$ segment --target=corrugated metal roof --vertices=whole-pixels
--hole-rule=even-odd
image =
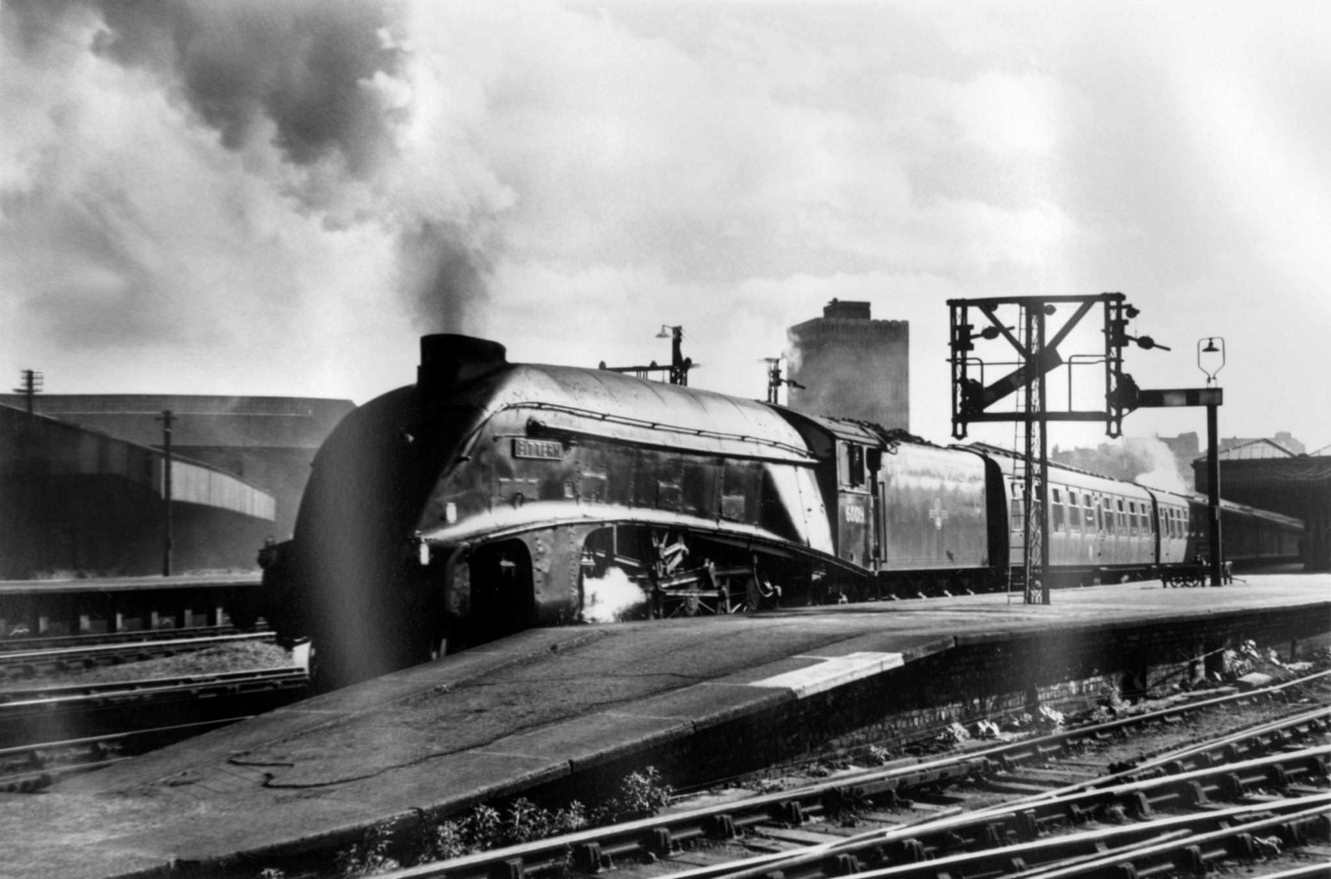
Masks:
[[[1228,448],[1221,449],[1218,453],[1219,459],[1228,460],[1278,459],[1295,457],[1295,453],[1270,439],[1259,438]],[[1194,460],[1205,460],[1206,456],[1202,456]]]

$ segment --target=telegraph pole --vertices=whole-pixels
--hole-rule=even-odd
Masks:
[[[24,394],[26,401],[26,410],[29,415],[34,414],[34,405],[35,395],[41,392],[44,378],[42,372],[29,369],[23,369],[20,374],[20,387],[14,389],[14,393]]]
[[[173,532],[172,509],[172,431],[174,419],[173,410],[165,409],[159,419],[163,425],[163,487],[164,509],[164,531],[162,576],[170,576],[172,571]]]

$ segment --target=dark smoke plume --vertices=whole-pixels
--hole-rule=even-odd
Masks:
[[[404,268],[404,287],[413,293],[412,305],[417,323],[424,331],[463,331],[467,329],[469,311],[485,298],[485,273],[486,265],[481,254],[463,242],[461,230],[450,228],[447,224],[427,221],[400,235],[398,240]]]
[[[402,199],[404,188],[413,188],[409,163],[400,153],[395,138],[412,113],[409,53],[402,47],[406,12],[395,0],[9,0],[2,11],[11,41],[37,65],[56,66],[42,56],[79,47],[126,69],[148,71],[189,119],[216,131],[220,145],[235,152],[271,150],[299,174],[275,174],[258,162],[250,169],[301,210],[315,215],[332,229],[364,222],[379,225],[395,238],[404,297],[423,330],[456,329],[471,300],[483,296],[488,263],[480,255],[474,231],[439,216],[476,216],[428,196]],[[436,160],[448,168],[447,148],[441,146]]]
[[[163,3],[152,0],[108,0],[99,5],[106,27],[96,38],[94,49],[124,65],[153,68],[176,78],[180,95],[195,113],[218,131],[227,148],[241,149],[255,134],[263,117],[275,126],[275,142],[292,163],[307,164],[337,153],[353,175],[366,176],[391,149],[390,118],[364,84],[379,74],[399,75],[403,56],[386,37],[395,25],[394,5],[363,0],[307,0]]]

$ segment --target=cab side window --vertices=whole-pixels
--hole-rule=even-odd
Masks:
[[[865,482],[865,458],[863,446],[855,444],[848,444],[848,483],[852,486],[862,486]]]

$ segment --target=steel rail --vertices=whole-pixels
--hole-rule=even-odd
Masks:
[[[1057,745],[1066,740],[1084,738],[1088,732],[1095,735],[1108,735],[1125,728],[1168,719],[1181,713],[1190,713],[1243,701],[1262,698],[1296,686],[1331,681],[1331,669],[1259,688],[1172,706],[1141,714],[1135,714],[1092,726],[1056,733],[1030,740],[1009,749],[1003,749],[1009,760],[1020,757],[1043,759],[1060,750]],[[1022,754],[1023,746],[1028,753]]]
[[[102,735],[0,748],[0,768],[7,764],[16,764],[25,767],[0,776],[0,791],[26,792],[47,786],[57,778],[102,767],[129,757],[116,756],[76,763],[50,756],[70,752],[87,751],[95,758],[98,752],[120,747],[138,751],[147,742],[164,744],[246,719],[253,715],[239,715],[218,719],[134,730]]]
[[[14,666],[61,665],[83,661],[98,662],[138,654],[176,653],[216,646],[253,641],[273,641],[276,637],[270,632],[251,632],[247,633],[201,635],[196,637],[154,639],[108,644],[94,644],[33,650],[0,651],[0,671]]]
[[[97,747],[117,743],[126,738],[137,737],[145,737],[157,734],[181,731],[192,731],[200,728],[214,726],[245,718],[241,716],[233,718],[170,725],[102,735],[0,748],[0,761],[12,760],[26,757],[35,752]]]
[[[403,877],[447,876],[451,879],[477,879],[490,876],[498,867],[509,876],[559,867],[565,863],[566,853],[572,851],[575,864],[591,871],[606,859],[643,850],[665,855],[678,843],[707,836],[724,838],[736,835],[740,828],[772,820],[802,823],[804,815],[836,810],[866,796],[895,796],[901,788],[988,774],[996,763],[981,756],[969,756],[896,769],[878,775],[873,791],[862,785],[850,789],[844,779],[672,815],[664,815],[481,853],[394,874]],[[1233,764],[1076,793],[1061,800],[1044,797],[1015,813],[1010,803],[925,826],[941,826],[949,832],[953,825],[982,823],[993,833],[1000,815],[1008,814],[1005,823],[1037,833],[1041,822],[1082,818],[1104,802],[1122,800],[1125,809],[1145,816],[1163,801],[1201,802],[1224,789],[1241,789],[1257,775],[1262,779],[1272,775],[1272,767],[1294,762],[1298,768],[1293,772],[1283,769],[1275,777],[1288,782],[1292,776],[1325,777],[1330,745],[1287,754],[1273,755]],[[800,875],[796,867],[820,859],[835,849],[835,857],[854,857],[851,848],[857,844],[863,849],[878,847],[899,831],[877,831],[858,841],[845,841],[799,850],[782,859],[773,859],[760,869],[735,872],[734,877],[765,875],[779,864],[787,879]]]
[[[879,829],[824,845],[790,851],[784,859],[757,869],[745,868],[723,874],[730,879],[758,879],[779,868],[786,879],[826,875],[824,861],[828,855],[859,861],[876,861],[895,845],[914,837],[922,854],[945,847],[977,847],[991,841],[1010,837],[1033,838],[1055,823],[1081,823],[1099,810],[1116,804],[1141,821],[1149,817],[1158,806],[1178,804],[1191,807],[1211,803],[1213,797],[1241,794],[1247,787],[1262,781],[1285,787],[1298,776],[1310,780],[1325,780],[1331,745],[1291,753],[1274,755],[1171,776],[1165,776],[1055,797],[1025,798],[922,823],[909,832],[896,829]],[[1294,763],[1294,771],[1283,768],[1286,763]]]
[[[161,639],[177,639],[208,635],[237,634],[237,627],[229,624],[221,626],[170,627],[157,629],[137,629],[106,633],[48,636],[14,636],[0,639],[0,659],[16,651],[36,651],[72,647],[138,643],[149,643]],[[255,630],[266,632],[266,627],[260,626]]]
[[[1281,870],[1271,873],[1256,874],[1255,879],[1331,879],[1331,864],[1324,863],[1320,864],[1313,863]]]
[[[791,872],[780,859],[767,856],[694,869],[671,875],[671,879],[733,879],[745,876],[788,879],[805,875],[836,876],[845,879],[897,879],[901,877],[988,876],[1029,871],[1028,864],[1064,865],[1070,858],[1083,863],[1106,852],[1101,847],[1117,839],[1120,853],[1159,844],[1161,834],[1208,832],[1238,817],[1278,815],[1259,826],[1280,825],[1309,814],[1324,815],[1331,813],[1331,792],[1314,795],[1196,812],[1125,826],[1040,838],[1037,829],[1029,825],[1018,843],[1006,843],[1007,836],[993,834],[989,825],[977,824],[984,847],[978,850],[958,851],[969,842],[957,833],[960,823],[941,822],[896,830],[885,842],[878,862],[891,861],[887,866],[865,869],[862,860],[850,852],[828,849],[819,853],[815,870]],[[478,872],[479,863],[466,865],[467,857],[377,874],[383,879],[454,879],[461,876],[520,877],[541,868],[516,856],[488,864],[488,872]],[[565,856],[548,858],[544,870],[567,869]]]
[[[1116,875],[1136,876],[1147,870],[1155,873],[1170,869],[1194,875],[1204,875],[1213,862],[1234,858],[1252,859],[1255,854],[1254,837],[1264,832],[1277,831],[1285,845],[1296,846],[1305,843],[1309,835],[1331,836],[1331,801],[1324,801],[1295,812],[1278,814],[1191,835],[1182,840],[1139,847],[1125,851],[1110,851],[1095,859],[1060,867],[1052,867],[1038,874],[1039,879],[1059,879],[1111,871]],[[1274,802],[1252,806],[1253,811],[1272,810]]]
[[[1123,872],[1119,865],[1149,860],[1157,864],[1167,858],[1170,865],[1187,873],[1204,874],[1206,864],[1218,858],[1214,846],[1223,842],[1226,855],[1231,851],[1229,844],[1251,850],[1252,835],[1275,828],[1297,839],[1306,839],[1313,823],[1324,823],[1331,810],[1331,792],[1318,795],[1252,804],[1161,819],[1143,824],[1086,831],[1058,837],[1030,840],[985,850],[928,857],[868,870],[851,870],[842,874],[843,879],[938,879],[945,876],[981,875],[990,877],[1022,875],[1042,879],[1057,879],[1111,871],[1118,876],[1138,874]],[[1162,834],[1169,836],[1166,840],[1152,839]],[[1175,863],[1183,856],[1185,864]]]
[[[160,699],[166,696],[214,691],[224,691],[232,694],[251,693],[264,690],[297,688],[308,684],[308,675],[303,669],[285,667],[277,669],[266,669],[103,684],[78,687],[53,688],[26,693],[0,702],[0,719],[15,718],[40,710],[74,710],[88,706]]]
[[[12,707],[33,704],[56,704],[68,701],[105,696],[127,696],[140,693],[150,694],[162,691],[243,683],[305,675],[305,670],[292,666],[208,673],[200,673],[112,682],[46,686],[26,690],[0,693],[0,712]]]
[[[1030,803],[1135,780],[1172,776],[1195,770],[1201,770],[1228,762],[1233,763],[1245,757],[1252,758],[1268,752],[1273,747],[1283,747],[1296,738],[1307,738],[1318,732],[1325,732],[1331,724],[1331,707],[1323,707],[1240,730],[1200,743],[1192,743],[1121,770],[1026,796],[1016,802]],[[1238,747],[1247,744],[1246,754]]]
[[[992,758],[1009,770],[1025,762],[1046,760],[1085,740],[1103,740],[1115,734],[1132,728],[1169,720],[1180,715],[1268,697],[1286,689],[1302,685],[1331,682],[1331,669],[1259,688],[1174,705],[1148,712],[1133,714],[1089,726],[1055,732],[1029,739],[977,748],[966,752],[964,758]],[[817,789],[833,785],[845,786],[873,782],[890,777],[896,767],[885,769],[878,768],[839,776],[835,781],[813,786]],[[950,762],[953,757],[913,764],[917,767]],[[1244,731],[1240,730],[1233,735],[1242,735]]]

